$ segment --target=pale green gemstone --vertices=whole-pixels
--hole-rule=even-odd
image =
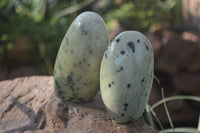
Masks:
[[[150,43],[146,37],[142,34],[138,32],[134,31],[127,31],[120,34],[112,41],[107,50],[104,54],[101,65],[100,76],[100,85],[102,98],[107,110],[110,115],[112,119],[118,123],[125,123],[129,121],[138,119],[142,114],[148,101],[152,85],[154,69],[154,61],[153,50]]]
[[[103,54],[105,50],[109,44],[109,40],[108,35],[104,22],[101,17],[97,14],[93,12],[84,12],[77,17],[73,22],[69,28],[65,36],[64,37],[59,50],[57,56],[54,69],[54,85],[56,96],[66,101],[77,102],[87,102],[91,100],[96,94],[99,88],[99,81],[100,65]]]

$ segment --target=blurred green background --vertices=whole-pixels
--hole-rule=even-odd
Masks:
[[[66,31],[76,16],[85,11],[94,11],[98,13],[103,17],[109,32],[111,40],[120,30],[117,30],[120,24],[121,30],[136,30],[143,32],[149,32],[156,26],[167,27],[174,24],[181,23],[182,19],[181,10],[181,0],[141,0],[135,0],[131,1],[125,0],[62,0],[0,0],[0,64],[8,69],[12,69],[22,65],[35,67],[39,75],[51,75],[53,71],[53,68],[58,49]]]

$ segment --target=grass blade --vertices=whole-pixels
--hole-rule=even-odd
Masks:
[[[199,114],[199,119],[198,124],[197,133],[200,133],[200,116]]]
[[[150,107],[151,106],[147,104],[146,106],[146,110],[149,122],[149,123],[151,126],[152,127],[155,129],[155,127],[151,113],[149,109]]]
[[[196,128],[186,127],[181,127],[172,129],[166,129],[158,132],[161,133],[170,133],[174,131],[174,132],[179,133],[196,133],[197,129]]]
[[[167,107],[166,102],[162,103],[164,104],[164,107],[169,121],[171,128],[174,129],[174,128],[174,126],[171,118]],[[161,90],[162,97],[164,100],[164,92],[162,87]],[[173,129],[173,133],[174,133],[174,131]]]
[[[175,96],[173,96],[165,98],[159,101],[153,105],[151,106],[151,110],[152,110],[161,104],[163,104],[165,102],[177,100],[192,100],[200,102],[200,97],[196,96],[192,96],[182,95],[177,96],[179,95]]]

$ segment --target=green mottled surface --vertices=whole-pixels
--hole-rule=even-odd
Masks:
[[[57,96],[66,101],[77,102],[85,102],[89,101],[94,97],[97,92],[99,88],[99,82],[100,64],[103,54],[109,43],[108,34],[103,21],[101,17],[95,13],[91,12],[86,12],[79,15],[74,21],[71,25],[63,39],[60,48],[58,52],[54,70],[54,85],[56,96]]]
[[[110,115],[112,119],[118,123],[125,123],[129,121],[138,119],[142,114],[148,101],[152,84],[154,68],[154,60],[153,51],[150,43],[144,35],[138,32],[134,31],[127,31],[118,35],[112,42],[109,46],[107,51],[104,54],[101,65],[100,83],[102,98],[107,110]]]

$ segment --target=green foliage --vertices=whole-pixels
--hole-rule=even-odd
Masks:
[[[161,2],[160,0],[147,0],[149,1],[143,0],[136,0],[132,1],[125,1],[123,4],[116,8],[109,10],[106,16],[106,17],[108,28],[110,28],[110,20],[111,22],[114,18],[115,19],[119,20],[122,25],[126,28],[130,30],[146,30],[144,31],[148,30],[149,26],[154,23],[164,21],[166,13],[167,13],[176,5],[176,1],[172,0],[169,0]]]
[[[97,5],[99,1],[91,0],[72,0],[68,1],[64,0],[1,0],[0,3],[0,62],[6,57],[8,52],[11,51],[15,44],[15,40],[19,38],[24,35],[28,37],[34,45],[34,54],[32,59],[30,62],[35,65],[42,70],[43,74],[47,73],[47,69],[49,64],[54,65],[55,60],[57,52],[63,37],[69,26],[76,16],[80,13],[86,10],[94,10],[101,15],[104,19],[109,30],[114,20],[118,20],[126,29],[131,30],[137,30],[141,31],[148,30],[149,26],[154,23],[159,22],[165,21],[164,17],[171,9],[175,7],[176,1],[172,0],[163,1],[157,0],[137,0],[131,1],[125,0],[118,4],[114,1],[110,0],[103,8],[96,6],[100,9],[95,9],[94,6],[89,5]],[[51,63],[44,63],[47,56]],[[41,53],[40,46],[41,43],[43,47],[44,45],[43,53]]]
[[[47,3],[47,0],[42,1],[38,0],[12,0],[6,1],[2,0],[4,1],[0,1],[0,43],[0,62],[6,57],[8,52],[12,49],[15,44],[15,40],[19,38],[24,35],[27,36],[34,46],[33,59],[29,62],[39,68],[43,74],[47,73],[47,65],[42,57],[39,48],[39,44],[44,43],[45,53],[50,59],[52,63],[51,65],[53,66],[57,53],[59,47],[63,37],[68,27],[75,18],[71,16],[59,18],[55,23],[51,23],[55,12],[56,11],[52,9],[55,7],[56,3],[55,1],[49,1],[53,3]],[[62,1],[59,3],[61,4],[64,2]]]

